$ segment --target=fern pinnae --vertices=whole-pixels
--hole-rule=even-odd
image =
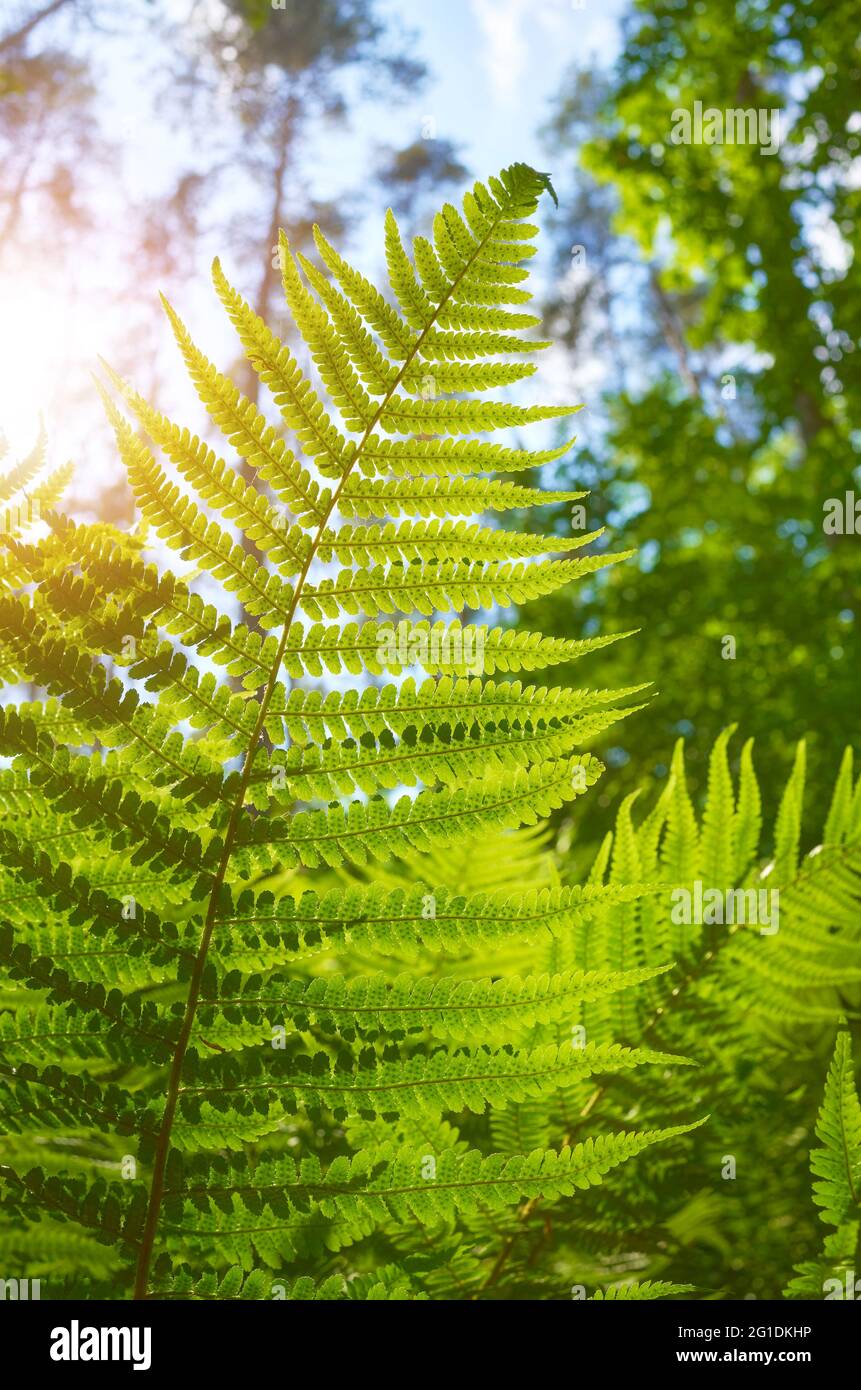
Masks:
[[[135,1282],[135,1297],[146,1296],[150,1264],[161,1205],[166,1161],[180,1090],[182,1071],[192,1031],[210,941],[215,924],[218,906],[248,789],[255,753],[266,722],[269,706],[289,639],[290,631],[314,555],[322,540],[325,526],[333,512],[350,473],[418,352],[422,337],[420,333],[407,352],[402,365],[367,425],[361,439],[340,474],[340,478],[322,515],[295,584],[291,602],[283,623],[278,649],[260,702],[258,715],[249,742],[236,795],[224,835],[223,848],[210,895],[198,953],[189,985],[187,1001],[171,1067],[164,1113],[155,1152],[149,1202]],[[426,333],[436,322],[444,305],[451,299],[498,222],[498,217],[493,219],[472,257],[467,259],[447,294],[442,296],[423,328]],[[242,322],[242,317],[231,298],[229,306]],[[386,230],[391,243],[390,223]],[[390,315],[383,313],[383,320],[390,320]],[[286,257],[282,251],[282,263],[286,264]]]
[[[5,1177],[0,1204],[28,1219],[40,1207],[135,1255],[134,1296],[266,1287],[222,1278],[225,1262],[300,1263],[383,1233],[389,1253],[374,1277],[387,1292],[481,1287],[483,1260],[457,1242],[507,1204],[565,1199],[649,1146],[690,1132],[686,1125],[598,1135],[569,1152],[551,1148],[586,1118],[593,1073],[632,1078],[638,1066],[684,1064],[686,1048],[637,1046],[637,1009],[627,1005],[624,1045],[608,1032],[579,1048],[568,1031],[580,1010],[648,985],[659,994],[672,957],[666,937],[637,938],[658,873],[658,852],[634,854],[632,825],[618,840],[610,882],[568,887],[546,870],[544,818],[594,785],[604,768],[584,747],[633,710],[639,692],[524,684],[519,675],[579,659],[628,634],[566,639],[437,616],[533,598],[623,558],[584,550],[601,532],[549,537],[491,528],[484,514],[578,497],[480,476],[539,466],[565,449],[524,451],[457,436],[570,414],[570,407],[514,407],[483,395],[530,375],[510,354],[541,349],[515,334],[537,322],[520,308],[533,228],[523,225],[548,181],[521,165],[442,212],[409,259],[392,216],[385,225],[392,303],[316,236],[326,274],[280,243],[286,304],[316,368],[315,384],[214,265],[214,283],[248,357],[316,476],[293,457],[282,435],[199,350],[174,310],[165,306],[184,361],[211,420],[258,476],[249,485],[235,464],[160,414],[109,369],[107,409],[144,523],[193,569],[177,578],[148,561],[146,525],[130,535],[53,516],[47,536],[15,535],[7,545],[15,578],[0,595],[0,637],[48,698],[0,707],[0,754],[14,763],[0,778],[0,802],[9,818],[0,837],[0,966],[11,990],[0,1031],[17,1071],[2,1083],[29,1137],[41,1108],[58,1132],[76,1122],[117,1161],[132,1133],[149,1183],[123,1186],[83,1163],[53,1182],[60,1158]],[[309,1152],[283,1203],[270,1194],[287,1118],[327,1140],[334,1157],[321,1177]],[[582,926],[617,908],[636,933],[584,963],[576,959]],[[399,1266],[443,1223],[446,1267],[417,1282]],[[251,1144],[256,1162],[232,1194],[214,1149],[238,1155]],[[326,671],[398,678],[327,689],[312,682]],[[417,1142],[440,1164],[434,1187],[414,1168]],[[63,1072],[49,1065],[56,1045],[72,1059]],[[357,1157],[354,1173],[336,1156],[346,1144]],[[465,1111],[463,1138],[446,1115]],[[175,1180],[181,1154],[190,1182]]]

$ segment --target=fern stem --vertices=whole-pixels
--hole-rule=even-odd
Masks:
[[[293,596],[245,756],[241,778],[226,830],[220,862],[212,886],[199,948],[190,980],[183,1020],[170,1067],[165,1108],[156,1144],[147,1212],[136,1270],[133,1298],[138,1301],[147,1297],[150,1269],[164,1191],[165,1174],[171,1134],[179,1095],[181,1075],[194,1022],[210,941],[258,745],[261,738],[303,588],[330,518],[336,507],[348,478],[385,410],[446,304],[494,234],[503,212],[501,208],[437,307],[427,325],[420,333],[361,438],[333,493],[315,534],[307,558],[295,584]]]

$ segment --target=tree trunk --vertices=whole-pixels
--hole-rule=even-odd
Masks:
[[[20,43],[41,23],[75,0],[51,0],[51,2],[34,15],[17,30],[0,39],[0,54]]]

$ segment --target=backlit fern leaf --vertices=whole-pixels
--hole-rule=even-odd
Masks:
[[[810,1152],[810,1165],[813,1176],[813,1200],[820,1209],[821,1220],[837,1228],[826,1237],[821,1259],[796,1265],[797,1276],[786,1288],[786,1297],[853,1299],[857,1297],[856,1267],[859,1229],[861,1225],[861,1112],[854,1072],[851,1039],[848,1032],[842,1031],[838,1034],[816,1126],[816,1134],[821,1144]],[[834,805],[846,807],[843,785],[839,781]],[[834,827],[834,807],[828,824]]]
[[[520,1202],[568,1204],[647,1148],[686,1137],[699,1118],[616,1126],[574,1139],[574,1117],[594,1079],[644,1069],[666,1078],[686,1054],[612,1037],[571,1040],[577,1011],[658,982],[673,960],[666,937],[645,951],[618,938],[591,964],[576,960],[575,935],[601,912],[624,911],[654,891],[656,863],[618,849],[610,884],[564,885],[543,869],[541,821],[593,787],[604,767],[589,750],[640,692],[536,685],[505,679],[583,657],[624,634],[565,640],[470,621],[471,613],[525,602],[615,564],[598,531],[567,536],[493,528],[486,516],[581,497],[490,477],[552,464],[568,446],[527,450],[475,436],[564,418],[577,407],[531,405],[493,395],[531,376],[537,318],[523,311],[537,204],[550,180],[519,163],[443,209],[409,254],[391,213],[384,228],[390,290],[382,294],[317,232],[318,265],[278,243],[286,305],[313,364],[314,380],[214,264],[213,282],[250,365],[271,395],[277,425],[209,361],[172,307],[166,314],[200,401],[225,442],[217,448],[160,413],[108,368],[106,408],[146,530],[130,534],[52,514],[46,536],[19,529],[5,537],[0,585],[0,643],[9,681],[30,681],[45,698],[4,700],[0,721],[2,971],[0,1113],[18,1148],[0,1140],[1,1205],[11,1220],[39,1226],[43,1251],[70,1225],[81,1230],[81,1269],[63,1244],[63,1288],[101,1292],[104,1269],[136,1297],[381,1299],[441,1296],[452,1279],[482,1296],[489,1262],[469,1244],[472,1228],[516,1222]],[[447,1236],[435,1263],[417,1262],[424,1229]],[[494,1153],[494,1134],[523,1135],[524,1149]],[[87,1275],[93,1241],[117,1254]],[[547,1106],[545,1125],[526,1122],[538,1101]],[[621,1013],[632,1035],[638,1015],[630,1002]],[[318,677],[351,677],[328,690]],[[56,479],[39,496],[53,507]]]

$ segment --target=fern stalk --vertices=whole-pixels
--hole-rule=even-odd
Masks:
[[[448,1276],[411,1274],[409,1252],[451,1240],[451,1279],[467,1293],[516,1278],[516,1260],[473,1255],[467,1232],[507,1206],[530,1217],[539,1202],[568,1202],[647,1149],[691,1132],[691,1124],[620,1131],[618,1121],[573,1146],[550,1144],[588,1114],[596,1077],[685,1062],[680,1052],[618,1045],[609,1033],[576,1048],[564,1027],[571,1013],[654,983],[672,962],[664,948],[576,958],[587,923],[616,906],[627,915],[646,890],[639,871],[626,883],[568,885],[529,872],[542,820],[592,787],[605,769],[585,747],[628,712],[637,692],[522,683],[519,675],[574,662],[626,634],[565,641],[500,626],[466,630],[443,616],[524,603],[624,558],[602,551],[552,560],[600,539],[600,532],[555,539],[457,519],[571,497],[479,476],[538,468],[566,451],[503,448],[470,436],[573,414],[575,406],[520,406],[475,395],[525,379],[534,365],[506,359],[550,346],[515,336],[539,321],[519,312],[545,176],[518,164],[442,209],[409,257],[392,214],[386,216],[387,298],[314,231],[325,272],[281,245],[285,300],[315,365],[323,394],[214,265],[214,286],[253,367],[308,459],[307,468],[253,403],[201,353],[170,305],[164,307],[201,404],[259,485],[107,371],[142,435],[106,396],[106,407],[145,524],[195,568],[182,578],[147,560],[145,527],[130,534],[53,514],[47,536],[13,535],[0,558],[0,660],[9,683],[27,679],[46,699],[0,705],[0,782],[0,963],[1,1119],[20,1145],[0,1141],[0,1210],[53,1235],[63,1219],[82,1229],[81,1271],[95,1241],[134,1297],[267,1297],[267,1278],[286,1261],[300,1275],[337,1266],[349,1280],[292,1278],[288,1298],[423,1297]],[[393,677],[325,690],[324,673]],[[140,893],[137,913],[113,892]],[[629,1000],[621,1031],[635,1039]],[[73,1156],[63,1135],[83,1136]]]
[[[261,701],[259,713],[245,755],[240,782],[226,831],[224,845],[209,900],[199,948],[190,982],[181,1029],[171,1064],[164,1115],[155,1151],[147,1214],[135,1276],[134,1299],[144,1299],[147,1294],[150,1267],[161,1207],[167,1158],[184,1062],[192,1030],[219,899],[232,852],[237,828],[247,792],[255,756],[264,727],[304,585],[326,528],[350,475],[359,459],[369,438],[443,310],[468,272],[480,257],[505,215],[501,210],[437,307],[429,323],[420,333],[359,442],[353,457],[344,471],[313,537],[308,556],[297,579],[292,601],[282,629],[278,648]]]

